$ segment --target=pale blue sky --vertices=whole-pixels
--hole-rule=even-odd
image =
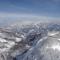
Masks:
[[[20,20],[18,19],[23,20],[22,17],[24,17],[26,21],[27,18],[30,18],[27,20],[55,20],[53,19],[58,20],[60,20],[60,0],[0,0],[0,21],[3,20],[3,21],[6,20],[15,20],[13,19],[18,20],[16,19]]]
[[[0,12],[6,12],[10,13],[8,12],[21,13],[29,13],[34,14],[45,15],[58,17],[59,16],[60,18],[60,0],[0,0]]]

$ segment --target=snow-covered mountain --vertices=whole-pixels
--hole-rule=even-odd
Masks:
[[[37,24],[31,24],[18,26],[18,25],[9,26],[5,28],[0,28],[0,60],[59,60],[60,59],[59,55],[60,56],[58,53],[60,53],[60,25],[55,23],[56,24],[52,23],[54,24],[50,23],[41,23]]]

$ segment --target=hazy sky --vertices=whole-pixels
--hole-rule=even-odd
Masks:
[[[37,19],[38,17],[40,18],[41,17],[41,19],[44,19],[45,18],[46,19],[46,18],[50,18],[51,19],[51,18],[56,18],[56,19],[58,18],[59,19],[60,18],[60,0],[0,0],[0,17],[3,20],[3,17],[4,17],[4,19],[10,17],[10,18],[16,18],[17,17],[18,18],[18,17],[20,18],[21,17],[23,16],[23,17],[28,17],[29,18],[30,17],[31,18],[31,17],[36,17],[37,16]],[[42,16],[42,17],[41,16]]]

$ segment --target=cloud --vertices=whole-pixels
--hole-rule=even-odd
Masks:
[[[60,18],[56,17],[44,16],[31,14],[23,14],[11,13],[0,13],[0,20],[1,20],[14,21],[20,21],[18,20],[23,21],[29,21],[27,20],[32,21],[55,21],[53,20],[57,21],[55,20],[60,20]]]

